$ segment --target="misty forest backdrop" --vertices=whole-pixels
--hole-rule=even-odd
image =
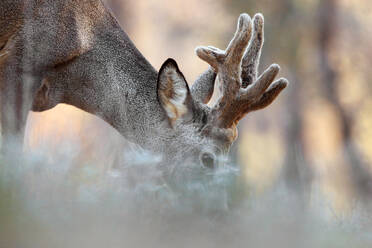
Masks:
[[[278,63],[281,67],[280,76],[288,78],[290,84],[272,105],[261,111],[250,113],[239,123],[239,137],[231,152],[232,159],[240,165],[241,173],[239,177],[251,196],[259,196],[279,187],[287,188],[298,202],[308,205],[318,198],[326,199],[330,215],[334,218],[349,216],[361,204],[369,207],[372,191],[372,85],[370,81],[372,74],[372,2],[364,0],[259,0],[148,0],[144,1],[130,0],[107,0],[121,25],[139,49],[155,68],[159,69],[162,63],[170,56],[177,61],[188,82],[193,82],[197,76],[207,68],[207,64],[196,57],[194,50],[197,45],[211,45],[221,48],[225,47],[234,33],[237,16],[245,11],[252,16],[258,12],[264,13],[265,21],[265,41],[260,68],[261,72],[272,63]],[[69,157],[68,175],[76,188],[81,184],[97,184],[108,171],[114,170],[123,155],[121,151],[129,146],[116,131],[100,119],[67,105],[59,105],[52,110],[41,113],[30,113],[27,126],[26,149],[33,151],[46,151],[44,155],[47,161],[57,161]]]

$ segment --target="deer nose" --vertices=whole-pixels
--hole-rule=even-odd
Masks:
[[[216,159],[215,155],[209,152],[205,152],[201,154],[200,159],[201,162],[203,166],[210,169],[214,169],[215,167],[215,163]]]

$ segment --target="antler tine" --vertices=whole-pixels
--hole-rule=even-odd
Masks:
[[[239,97],[242,100],[249,100],[256,99],[262,96],[262,95],[265,91],[271,84],[279,72],[280,68],[278,64],[272,64],[269,68],[265,70],[261,76],[252,84],[250,85],[246,88],[241,89],[241,93]]]
[[[215,70],[211,67],[209,67],[206,71],[201,74],[192,85],[190,91],[191,89],[191,94],[196,101],[203,104],[207,104],[210,100],[213,94],[216,76]]]
[[[254,15],[253,22],[253,33],[247,50],[243,58],[242,63],[242,74],[243,88],[255,82],[257,77],[259,62],[264,41],[264,18],[262,14],[259,13]]]
[[[239,66],[241,65],[241,61],[245,51],[250,39],[252,30],[251,20],[249,16],[249,15],[244,13],[240,15],[238,22],[237,29],[232,40],[230,42],[226,50],[226,63],[227,63],[233,66]]]
[[[210,46],[206,47],[204,46],[200,46],[196,48],[196,53],[198,57],[206,62],[217,72],[218,72],[219,66],[219,64],[222,64],[225,58],[225,53],[224,51],[214,47]]]
[[[266,107],[271,104],[280,93],[288,84],[288,80],[284,78],[279,78],[281,79],[276,80],[262,96],[259,100],[250,106],[249,109],[245,110],[245,112],[253,111],[261,109]]]

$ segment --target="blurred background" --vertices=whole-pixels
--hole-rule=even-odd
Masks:
[[[290,85],[271,106],[263,110],[249,114],[239,123],[239,138],[232,150],[231,155],[236,162],[240,164],[244,179],[254,193],[260,194],[283,182],[307,201],[316,193],[326,196],[338,211],[349,211],[353,206],[355,198],[371,199],[372,195],[372,86],[370,82],[372,59],[372,3],[364,0],[279,0],[275,1],[263,0],[187,0],[149,0],[145,1],[127,0],[106,0],[124,29],[151,64],[158,69],[169,56],[177,61],[190,85],[208,65],[196,57],[194,48],[199,45],[212,45],[224,49],[234,33],[237,18],[240,13],[246,12],[252,16],[260,11],[265,16],[265,42],[260,67],[261,72],[272,63],[278,63],[282,67],[280,75],[289,79]],[[54,159],[64,153],[74,153],[73,162],[77,165],[75,169],[96,164],[103,173],[113,165],[126,143],[115,130],[97,118],[67,105],[60,105],[52,110],[42,113],[30,113],[26,141],[28,148],[36,150],[42,147],[48,147],[50,159]],[[62,152],[63,143],[77,146]]]
[[[280,77],[287,77],[291,83],[272,105],[261,111],[250,113],[239,124],[239,136],[230,153],[232,160],[240,166],[239,180],[252,197],[261,196],[278,188],[285,188],[302,206],[308,206],[320,200],[327,203],[326,212],[334,219],[352,217],[354,212],[361,204],[369,209],[372,197],[372,85],[369,80],[372,73],[372,2],[364,0],[202,0],[148,0],[144,1],[130,0],[106,0],[107,5],[111,8],[121,25],[138,48],[157,70],[168,57],[175,58],[190,85],[207,68],[207,64],[198,59],[193,49],[199,45],[211,45],[224,49],[235,31],[236,21],[240,13],[246,12],[252,16],[259,12],[265,16],[265,40],[260,67],[260,73],[272,63],[278,63],[281,67]],[[82,184],[95,184],[116,167],[122,156],[122,151],[129,145],[116,131],[100,119],[67,105],[59,105],[53,109],[42,113],[29,113],[25,148],[32,151],[48,150],[42,161],[63,161],[68,154],[68,166],[55,170],[68,170],[67,174],[76,189]]]

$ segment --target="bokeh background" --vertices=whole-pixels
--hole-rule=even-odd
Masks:
[[[236,162],[240,164],[244,178],[253,192],[260,194],[284,182],[307,201],[311,198],[314,192],[324,194],[339,211],[350,211],[357,197],[369,200],[372,196],[372,86],[370,82],[372,61],[372,3],[364,0],[278,0],[274,1],[264,0],[187,0],[149,0],[145,1],[127,0],[106,0],[123,27],[139,49],[156,69],[170,56],[177,61],[190,85],[208,66],[195,55],[194,50],[197,45],[211,45],[222,48],[226,47],[234,32],[237,18],[240,13],[246,12],[252,16],[259,12],[265,16],[265,41],[260,68],[261,72],[272,63],[278,63],[282,67],[280,75],[289,79],[290,85],[270,107],[250,114],[239,123],[239,138],[232,150],[231,155]],[[95,163],[103,173],[113,166],[125,144],[123,138],[107,124],[95,117],[67,105],[60,105],[52,110],[42,113],[30,113],[26,141],[28,147],[35,150],[48,146],[50,160],[66,153],[73,153],[73,161],[78,169]],[[61,148],[64,143],[74,147],[66,151]]]
[[[231,159],[240,166],[239,182],[251,198],[263,197],[280,188],[285,190],[303,210],[315,204],[337,226],[340,220],[353,219],[362,205],[367,214],[359,218],[371,220],[370,213],[372,193],[372,86],[370,82],[372,61],[372,2],[364,0],[200,0],[106,0],[107,5],[111,8],[121,25],[139,49],[157,70],[168,57],[175,58],[190,85],[208,66],[196,56],[194,50],[197,45],[212,45],[224,49],[233,35],[238,15],[245,12],[252,16],[259,12],[265,16],[265,40],[260,67],[260,73],[273,62],[281,66],[280,76],[288,78],[290,84],[274,103],[265,109],[248,114],[239,124],[239,137],[230,151]],[[53,109],[42,113],[30,113],[27,126],[25,149],[37,153],[43,153],[42,161],[54,165],[60,161],[60,168],[54,168],[46,173],[45,178],[52,178],[53,171],[65,171],[62,180],[69,181],[69,196],[71,189],[81,193],[81,188],[87,185],[101,185],[103,178],[114,171],[123,157],[123,150],[132,148],[116,131],[103,121],[71,106],[59,105]],[[278,197],[263,204],[269,205],[242,225],[237,227],[239,231],[256,229],[286,232],[288,236],[281,236],[282,240],[297,239],[293,247],[315,247],[311,241],[308,246],[302,243],[305,233],[312,232],[319,227],[311,225],[301,229],[301,235],[297,236],[298,222],[307,222],[301,217],[284,226],[276,218],[283,213],[271,214],[282,197]],[[371,233],[364,226],[356,232],[364,235],[362,245],[356,246],[356,240],[361,240],[359,236],[350,237],[339,231],[319,240],[336,240],[336,247],[371,247],[372,241]],[[263,238],[262,247],[270,247],[265,237],[274,238],[272,232],[256,236]],[[30,190],[39,183],[32,175],[26,185]],[[284,212],[292,217],[293,205],[289,204]],[[275,219],[274,223],[263,225],[265,218]],[[237,197],[247,197],[246,193],[235,192]],[[65,184],[55,180],[54,188]],[[8,235],[17,237],[17,232],[8,231]],[[184,244],[188,240],[176,239]],[[19,224],[11,230],[18,230]],[[182,229],[178,222],[176,227]]]

